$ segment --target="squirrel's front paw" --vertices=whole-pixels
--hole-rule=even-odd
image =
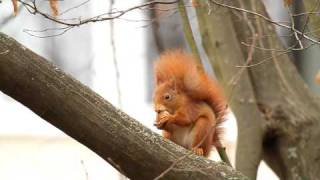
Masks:
[[[157,119],[157,121],[153,124],[159,129],[163,129],[166,125],[168,122],[170,118],[170,114],[166,112],[161,112],[163,113],[159,113]]]

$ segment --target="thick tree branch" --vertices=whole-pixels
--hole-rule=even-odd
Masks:
[[[0,33],[0,90],[22,103],[44,119],[91,149],[98,154],[112,165],[131,179],[152,179],[156,177],[169,167],[181,157],[189,153],[185,149],[165,140],[119,110],[115,108],[109,103],[80,83],[64,73],[41,57],[37,55],[6,35]],[[161,178],[170,180],[181,179],[214,179],[218,180],[227,179],[247,179],[242,175],[226,165],[214,162],[204,158],[194,155],[187,156]]]

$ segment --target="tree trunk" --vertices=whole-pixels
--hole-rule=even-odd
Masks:
[[[122,173],[131,179],[152,179],[158,176],[175,162],[175,166],[162,176],[162,179],[178,180],[179,179],[214,179],[218,180],[229,179],[248,179],[226,165],[214,162],[197,156],[192,154],[183,148],[165,140],[119,110],[115,108],[109,103],[80,83],[64,73],[56,67],[7,36],[0,33],[0,90],[22,103],[44,119],[91,149],[107,161]]]
[[[286,53],[269,50],[254,49],[251,62],[249,62],[250,67],[236,68],[236,66],[243,65],[250,55],[250,46],[244,46],[241,42],[252,43],[252,39],[257,35],[256,46],[267,49],[283,49],[272,25],[262,19],[243,12],[224,7],[218,1],[210,0],[211,9],[215,12],[208,13],[209,9],[206,3],[202,3],[198,10],[199,25],[202,32],[203,42],[210,60],[215,63],[219,70],[226,89],[230,89],[232,85],[228,84],[233,75],[237,76],[239,71],[243,71],[240,79],[236,84],[233,91],[229,94],[231,107],[237,117],[239,133],[236,168],[252,179],[256,179],[256,168],[262,157],[281,179],[318,179],[320,168],[319,154],[320,146],[318,142],[320,135],[320,105],[317,97],[309,91]],[[237,7],[258,13],[267,16],[263,4],[259,1],[234,1]]]

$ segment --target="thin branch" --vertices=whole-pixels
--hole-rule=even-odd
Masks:
[[[116,77],[116,85],[118,96],[118,105],[121,109],[122,106],[121,97],[120,78],[120,75],[119,68],[117,60],[116,48],[115,44],[114,33],[114,22],[112,18],[110,21],[110,37],[113,56],[113,61]],[[110,3],[109,9],[109,13],[111,13],[113,8],[114,0],[111,0]]]
[[[190,152],[186,154],[183,156],[182,156],[175,161],[164,171],[152,180],[158,180],[165,176],[169,171],[170,173],[170,169],[171,170],[180,162],[186,158],[190,155],[194,153],[191,151]]]
[[[30,13],[35,15],[39,15],[49,20],[64,26],[55,30],[61,30],[61,32],[53,34],[54,35],[44,35],[46,36],[36,35],[31,32],[36,32],[32,30],[26,29],[23,31],[30,35],[35,37],[42,38],[54,37],[59,36],[64,34],[73,28],[76,27],[93,22],[104,21],[118,19],[123,19],[122,16],[132,11],[137,9],[142,10],[148,9],[154,5],[159,4],[173,4],[178,2],[178,0],[169,2],[159,1],[152,1],[129,8],[125,10],[118,10],[114,9],[113,8],[111,12],[104,13],[93,17],[82,19],[81,17],[75,18],[65,19],[61,19],[50,15],[38,9],[37,5],[35,0],[28,3],[27,2],[22,0],[18,0],[29,12]],[[65,14],[70,11],[80,7],[89,2],[91,0],[87,0],[78,5],[68,9],[59,14],[61,15]],[[168,11],[171,9],[163,9],[163,11]],[[145,20],[148,21],[155,21],[153,20]],[[41,31],[45,31],[46,30],[41,30],[37,32]]]
[[[89,180],[89,175],[87,169],[85,165],[84,160],[81,159],[80,162],[83,168],[85,175],[85,179],[88,180]]]
[[[199,51],[197,47],[196,42],[193,35],[192,28],[190,24],[190,22],[187,13],[185,5],[183,0],[179,0],[179,4],[178,2],[179,8],[179,12],[181,16],[183,24],[183,28],[185,37],[192,52],[192,53],[199,63],[201,64],[201,59]]]
[[[242,74],[245,70],[246,67],[252,62],[253,58],[253,56],[257,40],[257,34],[253,34],[252,42],[249,48],[250,48],[248,52],[248,56],[246,60],[245,65],[241,67],[241,69],[232,77],[228,83],[228,85],[231,85],[231,88],[230,93],[228,97],[228,102],[230,102],[233,96],[234,89],[238,81],[239,81]]]
[[[260,65],[268,61],[273,58],[286,54],[292,50],[287,50],[289,51],[285,51],[277,54],[273,57],[270,57],[263,59],[260,61],[256,63],[248,65],[239,65],[235,67],[242,68],[249,68]]]
[[[305,12],[296,14],[292,14],[293,17],[301,16],[308,15],[319,15],[320,13],[317,11],[313,11],[309,12]]]
[[[293,48],[297,45],[296,44],[285,49],[280,49],[270,48],[266,48],[258,46],[254,46],[255,49],[266,51],[284,52],[297,51],[299,51],[307,49],[311,46],[315,45],[315,43],[313,43],[308,46],[306,46],[302,48]],[[252,45],[245,42],[241,42],[242,45],[250,47],[251,45],[252,47]]]
[[[258,35],[256,32],[256,31],[253,24],[252,23],[248,18],[247,13],[243,12],[242,11],[242,15],[249,28],[252,35],[252,41],[250,45],[248,45],[249,49],[247,58],[245,62],[245,66],[247,66],[252,62],[253,58],[254,51],[257,43]],[[232,77],[228,83],[231,87],[230,94],[228,98],[228,102],[230,102],[233,96],[234,89],[242,74],[245,70],[245,67],[243,67],[233,76]],[[239,1],[241,8],[245,7],[244,6],[243,1]]]
[[[39,38],[45,38],[56,37],[64,34],[70,30],[74,28],[73,27],[67,26],[68,27],[54,28],[48,28],[44,30],[38,30],[40,31],[35,30],[25,29],[22,31],[24,32],[31,36]],[[43,36],[33,34],[32,32],[39,32],[50,31],[52,30],[61,30],[61,32],[51,35],[47,35]]]
[[[260,65],[276,57],[289,53],[289,52],[294,50],[296,51],[305,50],[315,45],[317,43],[312,43],[309,45],[303,48],[292,48],[294,47],[298,44],[296,42],[294,45],[284,50],[274,49],[267,48],[255,46],[253,46],[257,49],[267,51],[276,52],[280,52],[280,53],[270,56],[272,57],[265,58],[256,63],[248,65],[241,65],[235,66],[239,68],[245,68],[243,67],[249,68]],[[248,46],[252,46],[247,44],[243,42],[241,44]]]
[[[296,40],[297,40],[297,41],[299,45],[300,49],[303,49],[303,45],[301,41],[301,38],[303,35],[303,31],[301,37],[299,37],[297,33],[297,32],[294,31],[295,27],[295,24],[294,19],[289,8],[288,7],[288,11],[291,21],[291,30],[292,30]]]
[[[60,16],[67,13],[80,7],[88,3],[89,2],[91,1],[89,0],[87,0],[83,2],[78,5],[75,6],[65,10],[65,11],[62,12],[57,15]]]
[[[147,2],[136,6],[134,6],[125,10],[120,10],[102,14],[92,17],[84,19],[78,18],[74,18],[75,22],[69,22],[59,19],[39,10],[36,5],[36,1],[32,1],[30,4],[22,0],[17,0],[32,14],[36,14],[40,15],[45,18],[57,23],[65,26],[69,26],[71,28],[65,28],[64,31],[55,35],[47,36],[39,36],[33,35],[33,36],[42,38],[47,37],[52,37],[60,35],[65,33],[73,27],[77,27],[86,24],[95,22],[104,21],[115,19],[118,19],[124,15],[134,10],[138,9],[143,10],[148,7],[158,4],[173,4],[179,2],[179,0],[172,1],[168,2],[164,1],[155,1],[157,0]],[[320,44],[317,40],[294,28],[289,25],[283,23],[277,22],[259,13],[229,5],[221,3],[215,0],[211,0],[207,1],[219,6],[232,9],[259,17],[270,23],[274,24],[278,26],[286,28],[291,30],[295,33],[308,40],[314,43]],[[63,14],[71,10],[79,7],[88,2],[89,0],[84,2],[79,5],[69,9],[60,14]],[[318,12],[309,12],[311,13],[297,14],[291,16],[296,16],[308,14],[315,14]]]
[[[21,3],[28,9],[33,11],[28,11],[34,14],[38,14],[44,17],[45,18],[62,25],[75,27],[90,23],[102,21],[105,21],[119,18],[124,15],[134,10],[138,9],[142,9],[142,8],[157,4],[173,4],[178,2],[177,0],[175,1],[166,2],[162,1],[151,1],[144,3],[140,5],[134,6],[125,10],[121,10],[110,13],[106,13],[89,18],[83,19],[84,20],[78,19],[78,22],[73,22],[75,23],[62,21],[46,13],[39,10],[36,5],[35,1],[31,4],[26,2],[22,0],[17,0]]]

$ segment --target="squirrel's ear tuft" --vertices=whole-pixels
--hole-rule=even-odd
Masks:
[[[155,62],[154,66],[154,70],[155,74],[154,72],[155,78],[154,77],[155,81],[155,85],[159,85],[163,83],[165,81],[164,77],[165,79],[165,77],[164,73],[159,70],[159,62],[157,62],[159,61]]]
[[[162,84],[165,80],[165,76],[159,72],[158,71],[155,75],[155,84],[158,85]]]
[[[177,82],[175,78],[173,79],[174,87],[174,91],[177,91],[178,90],[177,86]]]
[[[171,89],[175,91],[177,91],[177,82],[175,78],[173,76],[169,81],[168,86],[169,84],[170,89]]]
[[[159,75],[157,74],[156,73],[155,80],[155,84],[157,85],[161,84],[162,81]]]

